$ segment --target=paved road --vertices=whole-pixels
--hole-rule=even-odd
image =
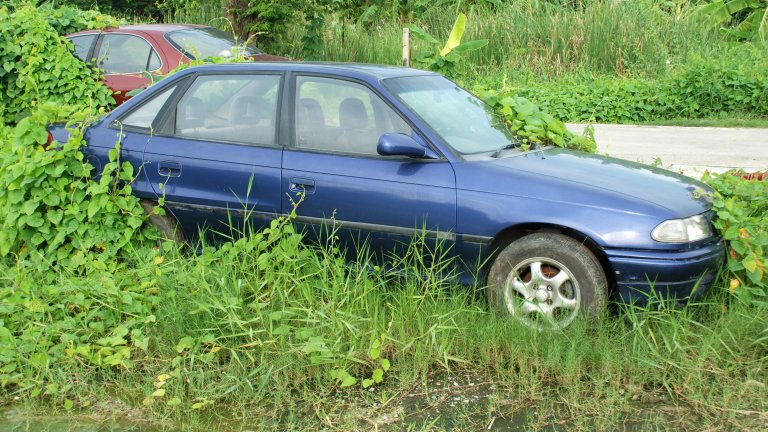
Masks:
[[[663,167],[699,178],[705,169],[714,172],[722,172],[732,168],[742,168],[748,172],[768,170],[768,129],[744,128],[651,126],[613,125],[594,125],[598,152],[620,158],[647,163],[653,163],[659,158]],[[567,124],[568,128],[575,132],[582,132],[584,124]]]

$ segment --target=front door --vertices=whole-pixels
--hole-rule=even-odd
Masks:
[[[423,234],[431,246],[446,240],[449,245],[453,243],[456,212],[455,178],[451,165],[444,159],[431,160],[380,156],[376,150],[379,137],[385,133],[404,133],[424,142],[407,122],[376,93],[361,83],[319,76],[296,76],[294,84],[294,146],[283,153],[282,189],[287,192],[283,199],[283,211],[288,213],[293,203],[303,199],[296,208],[297,222],[306,227],[307,235],[323,240],[331,229],[336,228],[336,234],[348,249],[354,249],[366,240],[377,254],[400,250],[415,237]]]

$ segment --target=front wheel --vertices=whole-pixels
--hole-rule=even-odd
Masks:
[[[504,315],[509,315],[534,328],[564,329],[580,314],[590,319],[596,318],[605,307],[607,292],[606,277],[598,260],[583,244],[562,234],[541,232],[528,235],[513,242],[504,248],[494,261],[489,273],[487,293],[491,308]]]

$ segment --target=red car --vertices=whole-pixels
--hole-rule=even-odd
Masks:
[[[233,49],[240,49],[245,56],[257,61],[286,60],[286,58],[266,54],[254,46],[237,41],[229,34],[216,28],[199,25],[175,24],[145,24],[98,30],[87,30],[65,36],[74,44],[74,54],[84,61],[91,62],[104,71],[106,85],[115,92],[115,100],[119,105],[129,98],[126,94],[132,90],[145,87],[152,81],[144,72],[149,72],[162,75],[166,74],[181,64],[197,58],[216,56],[226,57],[233,55]]]

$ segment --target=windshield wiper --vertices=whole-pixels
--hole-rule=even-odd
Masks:
[[[506,150],[511,149],[517,146],[516,142],[515,144],[509,144],[501,147],[494,152],[491,156],[493,158],[498,158],[504,150]]]
[[[497,149],[491,156],[493,158],[498,158],[504,150],[512,149],[518,147],[521,143],[522,145],[522,140],[520,139],[516,139],[518,140],[515,140],[511,143],[503,146]]]

